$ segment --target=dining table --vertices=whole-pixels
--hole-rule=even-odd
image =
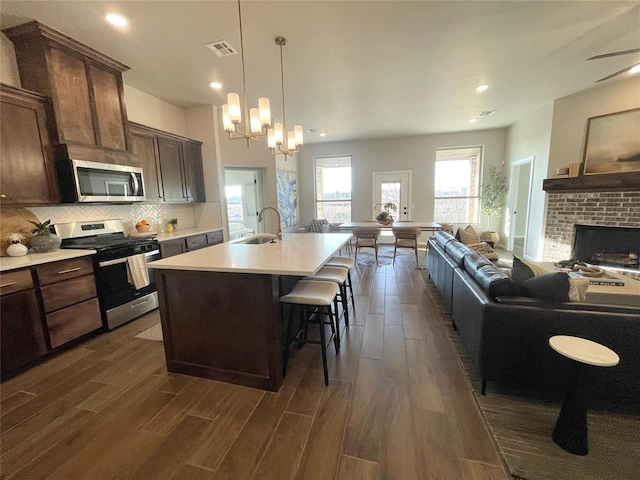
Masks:
[[[396,221],[389,225],[384,225],[374,221],[356,221],[354,222],[344,222],[339,225],[340,230],[348,231],[361,227],[378,227],[389,230],[393,227],[398,227],[419,228],[423,231],[435,232],[442,229],[442,225],[435,222],[411,221]]]

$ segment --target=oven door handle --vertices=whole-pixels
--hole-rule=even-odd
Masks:
[[[127,262],[127,258],[130,258],[128,257],[125,257],[117,259],[101,262],[99,262],[98,265],[100,267],[105,267],[114,265]],[[147,252],[146,251],[145,256],[150,256],[155,255],[160,253],[159,249],[153,251]]]

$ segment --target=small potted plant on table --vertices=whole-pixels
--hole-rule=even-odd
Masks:
[[[376,204],[374,208],[378,208],[377,207],[382,205],[383,211],[379,213],[376,217],[376,219],[380,224],[385,225],[390,225],[394,222],[394,218],[389,211],[397,211],[397,207],[395,203],[391,202],[388,202],[383,204],[381,203]]]

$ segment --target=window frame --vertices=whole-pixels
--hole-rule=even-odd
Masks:
[[[434,164],[434,178],[433,182],[434,190],[434,218],[438,221],[450,221],[447,219],[437,219],[437,206],[438,200],[466,200],[470,202],[475,202],[476,208],[473,209],[475,218],[468,218],[462,222],[451,221],[450,223],[466,223],[474,225],[479,225],[481,221],[480,205],[482,192],[483,169],[484,159],[484,145],[472,145],[468,146],[446,147],[436,148],[436,156]],[[439,162],[458,161],[463,158],[457,157],[446,159],[438,159],[439,152],[462,150],[473,150],[478,149],[478,158],[476,168],[476,194],[464,196],[440,196],[436,195],[437,187],[437,166]],[[469,214],[472,214],[472,209],[469,209]],[[469,185],[473,188],[473,182]]]
[[[353,196],[353,178],[351,175],[351,179],[349,191],[349,198],[347,199],[326,200],[322,199],[318,199],[318,160],[344,159],[348,160],[348,167],[352,175],[352,155],[331,155],[329,156],[318,156],[313,158],[313,180],[314,202],[314,218],[319,219],[320,217],[318,211],[318,206],[321,202],[322,204],[339,203],[349,203],[350,206],[349,211],[350,215],[347,221],[351,221],[352,216]],[[332,167],[334,168],[346,168],[344,167]],[[330,167],[323,167],[326,168],[332,168]]]

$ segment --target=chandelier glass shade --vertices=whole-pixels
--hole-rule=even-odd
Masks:
[[[222,105],[223,128],[228,134],[229,140],[245,138],[249,147],[249,140],[258,141],[258,137],[266,135],[271,122],[270,102],[268,98],[263,97],[258,99],[258,108],[248,108],[246,89],[246,82],[242,24],[242,18],[240,0],[238,0],[238,12],[240,35],[240,49],[242,69],[242,78],[243,84],[242,99],[238,93],[229,93],[227,96],[227,104]],[[242,123],[243,115],[245,120],[245,128],[241,127]]]
[[[283,52],[282,47],[287,44],[285,37],[276,37],[275,42],[280,48],[281,83],[283,123],[274,123],[274,129],[268,129],[268,146],[272,154],[276,155],[280,154],[285,155],[285,160],[288,155],[300,152],[300,148],[303,144],[303,128],[299,125],[294,126],[293,131],[287,131],[286,126],[285,99],[284,83],[283,60]]]

